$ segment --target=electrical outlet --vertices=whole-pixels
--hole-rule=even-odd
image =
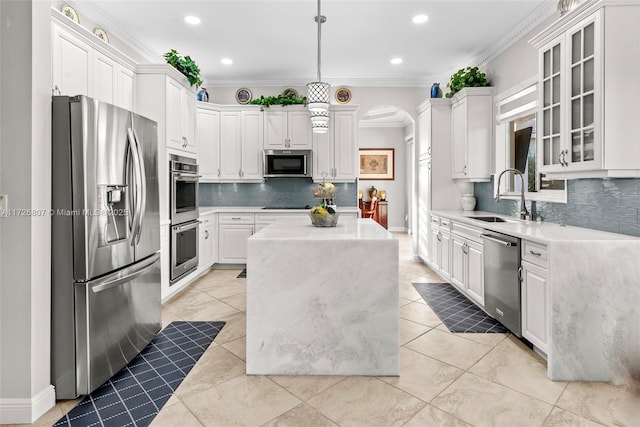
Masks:
[[[0,194],[0,210],[7,210],[8,208],[8,195],[6,194]]]

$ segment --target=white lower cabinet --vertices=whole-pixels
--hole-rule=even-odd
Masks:
[[[218,238],[218,261],[222,264],[245,264],[247,261],[247,241],[250,236],[254,234],[254,213],[223,213],[219,215]]]
[[[170,225],[162,225],[160,228],[160,251],[161,261],[160,259],[161,267],[161,297],[163,301],[169,295],[170,277]]]
[[[430,249],[429,258],[431,262],[431,268],[435,270],[444,280],[449,280],[451,276],[451,247],[450,220],[433,216],[432,217],[431,221],[430,242]]]
[[[481,306],[484,306],[483,247],[480,236],[482,230],[453,222],[451,238],[451,283]]]
[[[214,227],[213,214],[201,217],[200,233],[199,238],[199,260],[198,269],[206,269],[212,266],[214,262]]]
[[[522,319],[522,331],[523,337],[530,341],[534,345],[546,354],[548,353],[549,321],[549,303],[547,269],[523,260],[521,266],[522,270],[521,274],[522,278],[521,291]]]

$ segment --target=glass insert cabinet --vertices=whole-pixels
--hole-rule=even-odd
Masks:
[[[600,26],[601,12],[596,12],[568,30],[540,49],[540,115],[542,132],[539,156],[541,172],[559,172],[571,170],[587,170],[601,168],[601,142],[598,131],[600,120],[602,59]]]

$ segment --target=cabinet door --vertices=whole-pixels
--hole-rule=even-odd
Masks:
[[[467,171],[466,149],[467,139],[466,127],[467,119],[466,99],[458,103],[452,105],[452,178],[465,178]]]
[[[451,283],[457,286],[464,294],[466,286],[465,284],[466,252],[466,243],[464,239],[453,234],[450,241],[451,243],[451,258],[450,263]]]
[[[451,234],[447,231],[445,232],[441,230],[440,236],[441,234],[440,263],[440,273],[445,279],[449,279],[451,274]]]
[[[428,245],[429,245],[429,260],[430,264],[434,270],[439,270],[439,267],[441,258],[440,254],[441,248],[439,228],[431,223],[430,233],[429,235],[430,237]]]
[[[309,111],[289,111],[288,114],[287,126],[288,144],[288,148],[301,149],[312,149],[312,135]]]
[[[213,236],[212,233],[213,227],[209,225],[204,227],[200,229],[199,244],[199,267],[203,267],[207,268],[211,266],[213,262],[212,258],[213,252],[212,244],[213,240]]]
[[[564,47],[563,38],[559,38],[540,50],[539,60],[541,81],[539,101],[540,105],[538,119],[541,123],[536,127],[539,129],[541,144],[538,144],[538,150],[537,154],[539,169],[545,172],[562,170],[565,154],[562,139],[564,124],[562,120],[564,116],[564,106],[562,102],[564,84]]]
[[[466,264],[466,278],[465,280],[466,286],[465,290],[466,294],[482,306],[484,306],[484,284],[483,261],[483,245],[472,241],[467,241],[467,244],[465,252]]]
[[[117,96],[116,91],[119,67],[112,59],[99,52],[95,52],[93,62],[93,97],[99,100],[112,104],[117,104]]]
[[[198,149],[198,155],[199,171],[202,176],[201,181],[206,182],[217,181],[220,177],[220,112],[203,109],[197,109],[196,116],[196,138]]]
[[[192,153],[197,153],[197,148],[195,134],[195,103],[196,99],[194,94],[190,91],[186,90],[182,87],[181,94],[181,104],[182,108],[181,113],[181,119],[180,123],[181,127],[181,133],[185,140],[183,149]]]
[[[568,66],[567,73],[567,84],[569,96],[567,107],[570,112],[568,126],[568,135],[565,151],[566,168],[571,170],[598,169],[602,168],[600,143],[601,139],[597,131],[599,123],[601,101],[600,78],[599,72],[601,59],[600,50],[600,14],[596,14],[581,23],[568,32],[566,41]]]
[[[522,335],[537,347],[546,353],[548,350],[548,321],[549,317],[547,275],[547,270],[525,261],[521,262],[522,272],[522,292],[521,296],[522,314]]]
[[[221,224],[219,227],[219,263],[246,263],[247,253],[247,241],[253,232],[253,225],[231,225]]]
[[[429,245],[430,199],[430,172],[431,160],[421,160],[419,164],[418,201],[418,253],[421,259],[426,262],[429,258]]]
[[[317,133],[312,135],[313,145],[313,180],[317,182],[321,182],[325,179],[330,180],[333,178],[333,174],[334,138],[330,128],[329,132],[321,134]]]
[[[182,110],[182,86],[176,82],[169,78],[167,78],[166,93],[166,131],[167,139],[166,144],[169,147],[181,150],[185,149],[181,125],[183,113]]]
[[[131,111],[135,111],[134,98],[136,80],[135,73],[129,69],[121,66],[118,70],[116,105]]]
[[[264,113],[264,130],[265,128],[264,145],[264,149],[277,149],[288,148],[287,145],[288,138],[287,133],[287,112],[283,111],[268,111]]]
[[[419,158],[422,159],[431,156],[431,106],[429,106],[419,115],[418,120],[419,150]]]
[[[356,112],[335,112],[333,120],[334,134],[334,168],[333,179],[337,181],[345,181],[350,182],[355,181],[357,174],[357,153],[356,116]]]
[[[241,161],[242,174],[241,178],[247,180],[263,180],[262,160],[263,142],[263,113],[259,111],[242,111],[242,163]]]
[[[241,155],[242,151],[241,142],[241,112],[221,112],[220,119],[220,158],[225,160],[220,162],[220,178],[226,180],[239,180],[241,172]]]
[[[72,35],[68,33],[56,25],[52,25],[52,77],[53,89],[58,88],[61,95],[81,95],[92,96],[92,79],[93,73],[91,72],[92,64],[91,59],[92,55],[92,51],[90,47]]]

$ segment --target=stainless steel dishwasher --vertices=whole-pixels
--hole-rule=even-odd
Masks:
[[[484,229],[482,236],[483,240],[485,311],[505,326],[517,337],[521,337],[521,298],[520,265],[521,258],[520,251],[520,239],[507,235]]]

